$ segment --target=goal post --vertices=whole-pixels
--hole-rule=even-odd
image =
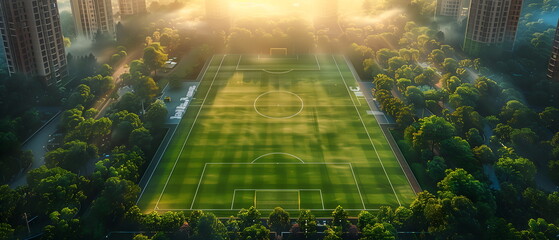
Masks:
[[[288,54],[288,49],[286,48],[270,48],[270,56],[287,56]]]

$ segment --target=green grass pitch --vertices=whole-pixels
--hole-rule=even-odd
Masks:
[[[397,206],[410,204],[414,196],[412,189],[378,124],[373,116],[366,114],[369,109],[365,99],[356,94],[358,84],[343,56],[321,55],[275,58],[252,55],[215,55],[203,76],[195,97],[138,201],[139,207],[145,211],[192,210],[207,210],[225,216],[252,205],[264,211],[279,206],[293,212],[303,209],[310,209],[316,212],[331,212],[338,204],[349,210],[373,210],[386,205]]]

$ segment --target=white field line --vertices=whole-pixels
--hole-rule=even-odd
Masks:
[[[292,69],[288,69],[270,70],[259,68],[239,68],[241,60],[243,55],[241,54],[240,53],[239,58],[235,71],[263,71],[272,74],[285,74],[294,71],[320,71],[321,67],[316,54],[315,55],[314,54],[318,69],[316,68],[310,68]],[[273,59],[271,58],[258,58],[258,60],[263,59]],[[297,58],[288,58],[291,59],[299,59]]]
[[[326,210],[324,204],[324,200],[323,196],[322,191],[321,189],[234,189],[233,197],[231,202],[231,206],[230,210],[233,210],[236,193],[238,191],[254,191],[254,198],[253,202],[255,209],[256,207],[257,201],[257,197],[256,196],[257,192],[297,192],[298,194],[298,207],[300,207],[296,210],[301,210],[301,191],[312,191],[319,192],[321,200],[322,208],[322,210]],[[190,209],[186,209],[188,210],[192,210],[192,208]],[[222,210],[226,210],[228,209],[224,209]],[[364,209],[359,209],[362,210]]]
[[[297,191],[298,195],[298,208],[301,209],[301,191],[299,191],[301,190]]]
[[[231,209],[233,209],[234,205],[235,198],[237,189],[235,189],[233,195],[231,203]]]
[[[350,89],[346,81],[345,82],[345,77],[343,75],[335,58],[333,54],[332,57],[332,58],[337,67],[339,73],[346,88],[346,92],[347,91],[350,98],[351,99],[354,106],[356,105],[354,100],[353,97],[355,95],[353,92],[353,95],[351,90],[350,92]],[[359,105],[357,106],[361,106],[361,102],[358,101]]]
[[[307,105],[305,104],[306,107],[329,107],[327,108],[336,107],[348,107],[353,106],[352,104],[342,105],[324,105],[326,104],[320,105]],[[231,105],[223,104],[219,105],[219,104],[217,105],[212,105],[212,107],[221,107],[225,108],[230,107],[232,108],[237,107],[252,107],[255,105],[239,105],[229,104]],[[281,106],[290,107],[300,107],[300,105],[283,105]],[[189,105],[189,106],[193,107],[197,107],[202,105],[195,105]]]
[[[157,207],[162,197],[170,179],[180,158],[188,140],[191,133],[194,127],[205,102],[213,86],[213,84],[218,75],[223,63],[225,58],[228,55],[223,55],[222,59],[214,77],[212,80],[211,84],[205,96],[201,106],[189,131],[181,149],[179,153],[172,169],[167,179],[163,189],[160,195],[156,204],[156,208]]]
[[[412,187],[411,181],[410,180],[408,175],[407,177],[406,171],[404,171],[403,167],[399,160],[397,160],[397,161],[409,184],[409,185],[413,192],[415,192],[413,188]],[[389,145],[393,153],[395,154],[395,150],[390,143]],[[386,140],[388,138],[382,129],[381,130],[381,131]],[[384,117],[387,123],[389,122],[388,118],[387,118],[386,114],[383,114]],[[346,64],[349,64],[349,60],[344,56],[344,58],[346,62]],[[378,121],[376,121],[380,128],[382,128],[382,127]],[[415,178],[415,175],[412,174],[412,177]],[[352,70],[352,74],[354,75],[355,78],[355,76]],[[417,180],[416,178],[416,182],[418,182]]]
[[[357,189],[363,206],[363,209],[366,209],[364,201],[359,187],[359,183],[358,183],[352,166],[350,162],[350,169],[352,173]]]
[[[289,156],[298,160],[302,163],[305,163],[302,159],[292,154],[281,152],[271,152],[273,153],[268,153],[260,156],[253,160],[251,163],[255,163],[258,160],[264,157],[272,155],[285,155]]]
[[[190,209],[192,209],[195,202],[195,200],[197,196],[197,194],[199,190],[202,180],[204,176],[205,171],[207,166],[207,164],[205,164],[199,180],[199,182],[196,189],[194,197],[193,196],[193,201],[192,201]]]
[[[176,125],[174,130],[171,136],[170,135],[170,139],[169,143],[164,147],[162,154],[159,157],[155,166],[146,183],[146,184],[142,190],[136,202],[136,206],[137,205],[144,193],[151,180],[152,177],[157,169],[158,166],[163,156],[166,152],[167,148],[169,145],[181,123],[183,118],[181,118],[180,120],[179,118],[179,123]],[[207,68],[204,72],[201,78],[199,79],[202,81],[208,70],[209,66],[209,64]],[[210,60],[210,66],[215,56],[214,54]]]
[[[196,209],[194,210],[211,211],[239,211],[243,209]],[[195,209],[193,209],[156,209],[156,211],[191,211]],[[369,211],[378,211],[381,209],[345,209],[343,210],[350,211],[360,211],[364,210]],[[332,211],[336,209],[307,209],[305,210],[318,211]],[[275,209],[273,209],[257,209],[260,211],[271,211]],[[290,211],[298,211],[301,209],[285,209],[283,210]]]
[[[325,208],[323,196],[323,194],[321,190],[319,191],[320,193],[321,200],[323,211]]]
[[[242,53],[240,56],[239,54],[239,59],[237,65],[235,69],[237,72],[239,69],[239,65],[241,61],[242,57]]]
[[[319,162],[291,163],[257,163],[259,162],[251,163],[243,162],[240,162],[236,163],[204,163],[207,165],[350,165],[350,163],[329,163]]]
[[[359,116],[360,119],[369,139],[378,158],[383,170],[392,189],[397,201],[401,207],[401,202],[390,179],[389,175],[388,175],[383,163],[374,143],[366,126],[363,120],[358,108],[354,105],[356,111]],[[345,84],[345,80],[337,62],[333,55],[332,56],[332,57],[338,69],[338,71],[344,82]]]

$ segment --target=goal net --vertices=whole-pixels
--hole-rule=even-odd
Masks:
[[[287,48],[270,48],[270,56],[287,56],[288,52]]]

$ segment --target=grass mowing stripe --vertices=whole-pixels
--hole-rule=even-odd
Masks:
[[[143,210],[156,208],[158,212],[168,209],[191,211],[197,209],[219,212],[218,216],[228,216],[238,209],[257,204],[261,211],[271,210],[274,205],[281,206],[294,214],[299,208],[316,210],[319,216],[326,216],[331,209],[338,205],[357,210],[373,210],[385,205],[397,206],[411,201],[413,193],[403,186],[408,185],[398,163],[393,162],[393,151],[378,130],[373,117],[360,114],[367,106],[353,91],[358,82],[350,81],[354,77],[349,66],[343,66],[343,56],[334,55],[308,55],[296,60],[271,59],[257,60],[255,55],[216,55],[210,65],[201,75],[206,75],[200,85],[199,97],[193,103],[189,112],[185,117],[160,163],[138,205]],[[299,101],[287,94],[264,98],[258,104],[258,111],[274,118],[264,118],[255,111],[254,102],[256,97],[268,91],[289,91],[301,97],[306,105],[303,111],[289,119],[277,118],[291,115],[299,110]],[[302,191],[283,194],[278,189],[322,189],[318,191]],[[238,192],[234,189],[259,189],[258,193]],[[273,193],[262,193],[260,189],[276,189]],[[288,74],[276,74],[286,69],[295,69]],[[272,70],[268,74],[260,69]],[[302,163],[299,157],[308,163]]]
[[[365,124],[362,118],[358,108],[354,104],[355,109],[361,120],[361,122],[370,141],[374,149],[379,161],[386,176],[392,189],[397,200],[399,205],[401,206],[402,205],[400,200],[395,190],[391,180],[390,179],[378,152],[375,145]],[[332,57],[337,67],[339,73],[347,89],[348,89],[347,84],[345,81],[345,79],[334,56],[332,54]],[[353,102],[353,97],[352,100]]]
[[[178,155],[176,160],[163,188],[155,206],[155,208],[157,208],[165,190],[177,164],[180,157],[181,156],[187,141],[188,141],[190,134],[195,125],[197,119],[209,94],[213,85],[214,82],[218,75],[224,60],[227,55],[223,55],[222,59],[210,86],[206,94],[202,103],[202,106],[200,107],[198,112],[193,123],[180,151]]]

